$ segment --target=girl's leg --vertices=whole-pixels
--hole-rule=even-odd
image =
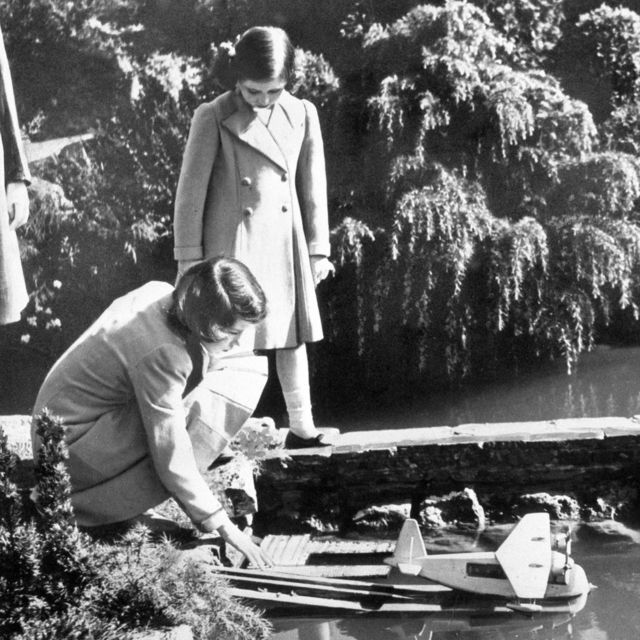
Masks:
[[[310,391],[308,361],[306,344],[294,348],[276,349],[276,370],[282,389],[288,414],[290,431],[301,438],[306,439],[315,437],[319,433],[315,426],[312,413],[312,408]]]

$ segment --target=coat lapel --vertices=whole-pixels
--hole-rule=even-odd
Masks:
[[[260,121],[250,107],[243,102],[240,96],[235,95],[236,110],[223,120],[222,124],[233,134],[241,140],[264,155],[281,168],[287,170],[286,159],[280,147],[276,142],[274,137]],[[272,117],[278,121],[284,119],[288,131],[283,133],[283,124],[279,122],[277,137],[285,140],[291,135],[292,131],[289,121],[284,113],[280,114],[282,110],[277,103]]]

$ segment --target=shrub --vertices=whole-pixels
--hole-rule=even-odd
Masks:
[[[93,619],[93,609],[85,598],[86,588],[97,577],[88,552],[86,540],[79,532],[72,519],[69,482],[64,464],[67,454],[62,439],[62,429],[60,423],[44,413],[38,421],[37,433],[42,442],[36,468],[36,492],[39,512],[36,517],[28,517],[17,489],[10,479],[16,463],[15,456],[9,452],[5,435],[0,434],[0,635],[9,638],[36,638],[50,623],[63,629],[69,616],[82,620],[84,624],[97,629],[114,629],[112,625]],[[53,638],[71,637],[66,635],[49,635]]]
[[[269,637],[270,627],[256,612],[232,600],[222,578],[202,571],[198,564],[184,559],[169,542],[153,543],[146,528],[138,527],[114,544],[93,542],[74,525],[70,497],[70,486],[65,464],[68,455],[60,422],[45,412],[37,419],[37,433],[42,442],[36,468],[37,514],[27,507],[11,478],[16,466],[16,456],[9,451],[6,437],[0,430],[0,636],[9,640],[66,640],[72,638],[94,638],[98,640],[128,640],[134,637],[134,630],[189,623],[198,639],[238,640]]]

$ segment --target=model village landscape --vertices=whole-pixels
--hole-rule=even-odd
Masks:
[[[640,9],[635,3],[558,0],[393,1],[207,0],[18,0],[1,3],[0,17],[32,179],[29,222],[17,232],[30,301],[19,322],[0,327],[0,637],[21,640],[70,638],[216,640],[272,637],[274,616],[337,611],[346,616],[473,613],[504,615],[516,620],[554,614],[572,617],[583,608],[593,586],[580,563],[580,538],[640,541],[640,416],[633,414],[516,421],[482,421],[419,427],[385,423],[376,429],[331,430],[331,445],[288,450],[284,403],[269,360],[269,381],[252,417],[231,443],[232,460],[209,469],[205,477],[233,521],[273,558],[273,566],[261,571],[214,533],[200,533],[171,498],[133,528],[115,526],[92,537],[75,526],[62,425],[54,414],[34,417],[44,444],[34,460],[31,443],[32,408],[48,369],[114,299],[151,280],[174,283],[173,222],[176,184],[195,107],[226,91],[224,69],[236,36],[255,24],[284,27],[296,47],[296,71],[289,91],[317,106],[323,135],[328,188],[331,258],[336,272],[316,287],[325,338],[308,350],[313,404],[321,428],[335,414],[396,408],[420,398],[508,378],[560,361],[569,377],[597,344],[637,345],[640,340]],[[444,537],[484,538],[483,551],[439,546]]]

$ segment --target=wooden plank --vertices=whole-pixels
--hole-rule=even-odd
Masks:
[[[344,610],[369,613],[435,613],[447,611],[461,615],[481,612],[486,613],[512,613],[507,607],[498,605],[490,606],[478,606],[468,605],[446,608],[439,604],[419,602],[381,602],[379,606],[373,605],[369,606],[361,603],[347,600],[324,598],[294,594],[272,593],[231,587],[230,592],[232,596],[263,602],[270,602],[276,605],[294,605],[298,607],[309,607]]]
[[[450,588],[439,584],[433,583],[425,579],[420,579],[413,582],[376,582],[352,579],[345,579],[294,573],[290,568],[285,572],[274,570],[263,571],[255,569],[239,569],[215,565],[213,569],[230,577],[239,576],[248,576],[261,577],[265,579],[286,579],[293,582],[298,581],[305,581],[311,577],[315,583],[331,586],[342,586],[346,583],[357,588],[376,589],[384,589],[388,592],[396,592],[418,594],[452,592]],[[414,580],[403,577],[399,576],[399,580]],[[317,569],[323,567],[303,567],[306,568]],[[387,572],[391,569],[385,565]]]
[[[346,600],[330,599],[314,597],[305,597],[296,595],[277,593],[273,593],[232,587],[228,590],[232,596],[243,598],[251,600],[266,601],[276,604],[284,605],[309,606],[325,608],[340,609],[352,611],[365,611],[359,603]]]
[[[260,545],[272,559],[275,565],[282,566],[289,566],[304,565],[308,559],[310,554],[309,550],[310,534],[289,536],[285,535],[270,535],[265,537]]]
[[[389,600],[412,601],[416,599],[416,593],[411,594],[397,593],[392,590],[387,590],[377,585],[370,589],[353,586],[346,581],[340,586],[329,585],[313,581],[290,580],[266,578],[262,576],[247,576],[237,575],[228,577],[236,586],[252,588],[251,585],[260,585],[260,591],[268,591],[273,587],[277,587],[280,594],[284,589],[292,592],[296,590],[314,591],[329,594],[336,594],[332,597],[342,596],[347,597],[362,596],[360,597],[381,597]],[[417,593],[424,595],[421,591]]]
[[[343,540],[333,539],[325,540],[318,539],[310,541],[309,552],[315,554],[379,554],[390,553],[394,552],[396,541],[387,540]]]
[[[310,555],[310,550],[309,546],[310,540],[310,535],[305,535],[303,536],[291,536],[287,551],[288,560],[287,564],[292,565],[305,565]]]
[[[291,566],[301,566],[306,564],[311,554],[332,555],[373,554],[371,553],[387,554],[393,552],[395,541],[357,540],[344,540],[332,539],[326,540],[316,539],[312,540],[309,534],[302,535],[269,535],[264,538],[260,547],[265,550],[273,560],[274,565],[286,567]]]
[[[284,566],[282,570],[299,575],[314,576],[332,578],[356,578],[379,577],[386,577],[390,571],[390,567],[383,565],[301,565],[297,566]]]

